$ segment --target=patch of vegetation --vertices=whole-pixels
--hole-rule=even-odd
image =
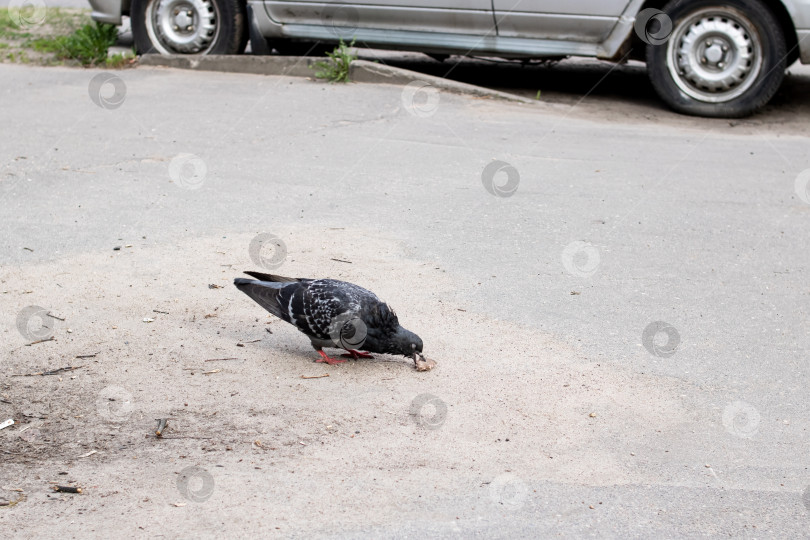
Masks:
[[[132,51],[124,53],[118,53],[111,56],[106,59],[105,62],[106,67],[113,68],[117,69],[126,67],[134,63],[137,57],[134,48]]]
[[[7,8],[0,10],[0,36],[4,37],[13,37],[13,35],[17,33],[18,28],[17,25],[12,22],[11,16]]]
[[[22,50],[22,51],[11,52],[7,53],[6,58],[8,58],[11,62],[27,64],[31,62],[31,60],[26,51]]]
[[[96,23],[90,19],[90,11],[85,9],[48,8],[40,14],[37,21],[33,14],[10,12],[5,9],[0,10],[0,37],[3,43],[0,47],[4,54],[0,55],[0,61],[35,63],[49,65],[55,64],[92,66],[99,65],[112,68],[125,67],[131,63],[134,56],[128,53],[115,55],[108,60],[109,47],[115,44],[117,37],[117,28],[113,25]]]
[[[62,51],[56,54],[64,59],[73,59],[78,61],[83,65],[94,65],[106,62],[109,48],[114,45],[117,39],[117,29],[114,25],[95,22],[95,24],[86,24],[70,35],[57,39],[63,47]]]
[[[326,52],[328,59],[324,61],[315,62],[313,68],[319,70],[314,74],[318,78],[325,79],[332,83],[341,82],[348,82],[351,63],[358,58],[351,50],[355,42],[355,39],[347,46],[341,38],[339,45],[331,52]]]
[[[38,14],[33,6],[27,5],[17,10],[0,9],[0,37],[13,39],[28,38],[32,37],[38,28],[44,27],[45,31],[61,28],[68,24],[79,14],[84,15],[85,10],[77,10],[54,8],[47,8],[44,12],[44,20],[37,20]]]
[[[66,36],[62,36],[55,38],[40,38],[27,41],[26,45],[38,52],[58,54],[64,50],[64,46],[63,42]]]

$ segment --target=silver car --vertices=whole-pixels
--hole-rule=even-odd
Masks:
[[[810,64],[810,0],[356,0],[345,2],[320,2],[277,0],[91,0],[94,20],[120,24],[122,15],[129,15],[138,53],[157,52],[165,54],[234,54],[243,52],[249,38],[254,53],[266,53],[274,49],[285,55],[317,52],[342,40],[355,40],[358,46],[419,51],[434,55],[482,55],[509,58],[562,58],[570,56],[592,57],[619,62],[632,58],[645,61],[653,86],[664,101],[678,112],[705,116],[734,117],[749,115],[766,104],[779,89],[786,67],[798,60]]]

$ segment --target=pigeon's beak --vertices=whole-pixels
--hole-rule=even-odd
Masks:
[[[423,359],[421,354],[418,352],[414,351],[412,355],[412,358],[415,362]]]

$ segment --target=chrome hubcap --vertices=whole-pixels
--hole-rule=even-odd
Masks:
[[[743,94],[754,83],[762,68],[762,46],[758,33],[748,18],[730,7],[720,11],[712,9],[699,11],[679,24],[668,44],[669,70],[679,89],[691,97],[700,101],[716,103],[729,101]]]
[[[166,54],[194,54],[206,52],[214,43],[219,28],[216,10],[211,0],[154,0],[149,6],[147,13],[149,23],[147,28],[149,35],[159,52]]]

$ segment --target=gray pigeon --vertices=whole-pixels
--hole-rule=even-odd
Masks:
[[[394,311],[371,292],[354,284],[338,280],[294,278],[248,271],[244,273],[257,279],[235,278],[234,285],[272,314],[291,324],[308,336],[321,358],[316,361],[337,364],[346,361],[330,357],[321,349],[328,347],[345,349],[349,353],[342,356],[353,358],[374,358],[359,350],[383,354],[400,354],[416,360],[423,347],[422,339],[401,326]]]

